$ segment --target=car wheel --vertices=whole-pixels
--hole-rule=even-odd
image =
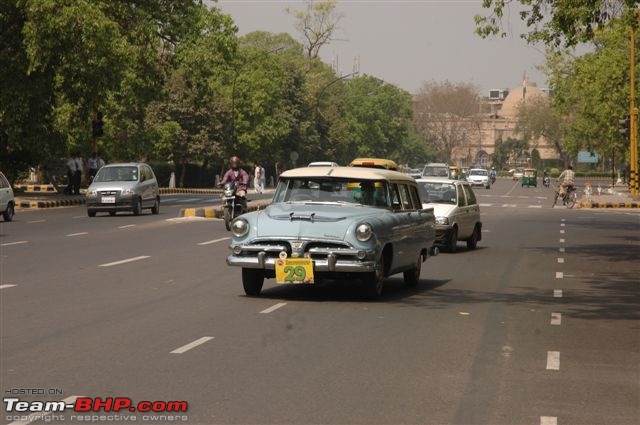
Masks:
[[[467,248],[471,250],[475,250],[477,247],[478,242],[479,238],[479,227],[476,225],[472,234],[470,238],[466,241],[467,247]]]
[[[96,211],[94,210],[88,209],[87,212],[88,216],[91,217],[95,217],[96,215]]]
[[[153,215],[154,213],[155,215],[159,214],[160,202],[159,198],[157,197],[155,200],[154,205],[151,210]]]
[[[458,237],[458,230],[457,226],[454,226],[452,230],[448,245],[447,246],[447,250],[452,253],[455,253],[457,249]]]
[[[109,214],[110,216],[114,216],[116,215],[116,211],[110,211]]]
[[[133,215],[137,216],[141,214],[142,208],[142,206],[140,198],[137,198],[133,206]]]
[[[381,253],[378,263],[378,267],[377,270],[368,274],[365,280],[366,290],[367,297],[371,299],[375,299],[381,296],[383,291],[384,281],[384,259]]]
[[[264,271],[259,269],[242,268],[242,281],[244,290],[246,295],[251,296],[257,296],[260,294],[264,281]]]
[[[413,268],[404,272],[403,273],[404,281],[407,286],[414,286],[419,283],[422,263],[422,255],[419,255],[417,262],[416,267]]]
[[[13,203],[9,203],[6,210],[3,213],[3,214],[4,221],[11,222],[15,214],[15,209]]]

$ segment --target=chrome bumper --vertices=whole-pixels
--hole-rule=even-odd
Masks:
[[[326,259],[313,259],[314,269],[315,272],[372,272],[376,270],[378,266],[376,261],[366,260],[352,260],[338,259],[335,255],[329,254]],[[243,256],[229,255],[227,258],[227,264],[231,266],[237,266],[245,268],[266,269],[271,270],[275,270],[275,262],[278,258],[268,257],[264,252],[260,252],[255,256]]]

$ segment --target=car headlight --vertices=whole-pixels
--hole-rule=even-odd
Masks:
[[[356,227],[355,231],[355,235],[358,240],[362,242],[368,241],[373,235],[373,231],[371,227],[368,223],[361,223]]]
[[[95,190],[91,190],[87,192],[87,196],[90,197],[96,197],[97,195],[97,191]]]
[[[449,223],[449,221],[448,217],[438,216],[440,217],[436,217],[436,224],[441,225],[448,225]]]
[[[241,218],[236,218],[231,224],[231,233],[236,237],[241,237],[247,234],[249,230],[249,225],[247,221],[245,219]]]
[[[129,188],[130,189],[124,189],[122,192],[123,195],[134,195],[135,193],[135,191],[134,190]]]

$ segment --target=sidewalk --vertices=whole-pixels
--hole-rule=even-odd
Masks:
[[[598,195],[597,187],[592,190],[593,194],[590,196],[586,196],[583,192],[579,202],[581,208],[640,208],[640,198],[631,196],[628,187],[620,185],[616,185],[614,188],[608,187],[602,189]]]

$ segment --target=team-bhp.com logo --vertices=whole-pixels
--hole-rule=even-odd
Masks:
[[[49,413],[56,412],[63,412],[66,410],[72,410],[77,413],[100,412],[111,412],[116,413],[124,411],[145,413],[150,412],[156,413],[165,412],[186,412],[188,407],[188,402],[184,401],[141,401],[134,404],[130,398],[124,397],[108,397],[103,399],[99,397],[79,397],[72,403],[66,403],[63,401],[26,401],[15,398],[7,397],[3,399],[7,413],[12,412],[16,412],[20,413],[27,412]]]

